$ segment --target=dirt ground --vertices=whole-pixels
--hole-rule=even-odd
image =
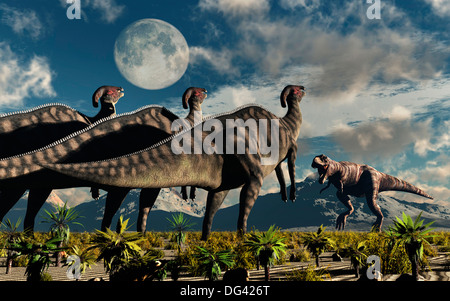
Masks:
[[[322,268],[326,268],[331,277],[324,280],[329,281],[354,281],[358,280],[354,275],[353,271],[350,267],[350,261],[346,258],[341,261],[333,261],[331,257],[332,253],[322,253],[320,263]],[[431,269],[421,273],[425,281],[450,281],[450,263],[448,257],[450,253],[439,253],[438,256],[429,259]],[[271,267],[270,271],[272,281],[280,281],[287,280],[286,274],[293,271],[307,268],[309,264],[313,264],[313,261],[309,262],[289,262],[285,264]],[[6,268],[3,263],[0,267],[0,281],[26,281],[25,272],[25,267],[13,267],[10,274],[5,274]],[[103,263],[100,262],[89,269],[81,277],[80,281],[84,281],[91,280],[95,278],[109,281],[109,276],[104,271]],[[53,281],[75,281],[67,277],[67,267],[59,267],[50,266],[48,271],[52,277]],[[264,281],[264,269],[258,270],[249,270],[250,281]],[[179,281],[203,281],[205,277],[194,277],[182,274]],[[383,275],[382,281],[396,281],[401,275]],[[174,255],[169,251],[165,258],[169,258]],[[169,277],[164,281],[172,281]],[[4,257],[1,262],[4,263]]]

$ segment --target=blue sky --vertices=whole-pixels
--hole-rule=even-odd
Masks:
[[[371,165],[382,171],[402,178],[422,188],[436,198],[435,202],[449,206],[450,198],[450,113],[450,21],[450,2],[437,0],[381,1],[380,19],[368,19],[366,13],[370,5],[366,1],[272,0],[225,0],[161,1],[81,0],[81,20],[69,20],[65,14],[69,4],[64,0],[6,1],[0,3],[0,113],[15,111],[51,102],[65,103],[89,115],[97,114],[90,102],[91,93],[100,85],[117,85],[125,88],[125,96],[117,106],[117,112],[127,112],[149,104],[162,104],[180,116],[185,115],[180,103],[182,93],[189,86],[205,87],[209,93],[202,110],[205,115],[228,111],[242,104],[254,102],[262,104],[281,117],[286,111],[279,106],[278,96],[286,84],[304,84],[309,94],[302,100],[303,123],[299,141],[300,148],[297,163],[297,175],[300,180],[312,173],[310,163],[314,156],[323,153],[338,161],[347,160]],[[142,18],[156,18],[172,24],[183,34],[189,46],[190,58],[187,70],[178,82],[162,90],[147,90],[134,86],[121,75],[114,62],[113,49],[116,38],[126,26]],[[62,191],[64,197],[75,204],[88,199],[88,189]],[[263,193],[278,191],[275,176],[271,175],[264,182]],[[420,202],[426,199],[403,193],[388,193],[408,200]],[[236,202],[237,194],[231,194],[227,202]]]

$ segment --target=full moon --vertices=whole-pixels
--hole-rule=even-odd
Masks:
[[[175,27],[168,23],[157,19],[141,19],[127,26],[120,34],[116,40],[114,48],[114,56],[117,67],[122,75],[130,82],[134,85],[144,89],[155,90],[165,88],[175,83],[182,77],[186,70],[189,62],[189,49],[186,41],[184,37]]]

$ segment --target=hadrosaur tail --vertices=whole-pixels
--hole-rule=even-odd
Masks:
[[[400,191],[407,192],[415,194],[431,199],[433,199],[433,197],[429,195],[419,188],[403,180],[402,180],[390,175],[384,174],[384,176],[381,181],[380,186],[380,190],[378,191]]]

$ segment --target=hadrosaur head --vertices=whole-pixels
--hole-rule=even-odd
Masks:
[[[306,94],[304,86],[294,85],[288,85],[283,89],[281,93],[280,98],[281,105],[283,108],[286,107],[288,99],[289,100],[297,100],[300,102],[303,96]]]
[[[92,97],[93,105],[94,107],[98,107],[99,100],[106,103],[116,104],[120,98],[124,96],[124,92],[123,94],[124,89],[122,87],[110,86],[100,86],[94,93]]]
[[[194,101],[198,101],[200,105],[207,96],[207,90],[203,88],[191,87],[184,92],[184,93],[182,97],[182,102],[184,110],[189,108],[189,100]]]
[[[330,164],[330,159],[325,155],[321,154],[321,155],[315,157],[312,162],[311,166],[312,168],[316,168],[318,169],[319,177],[319,183],[322,184],[325,182],[329,175],[328,173],[328,169]]]

